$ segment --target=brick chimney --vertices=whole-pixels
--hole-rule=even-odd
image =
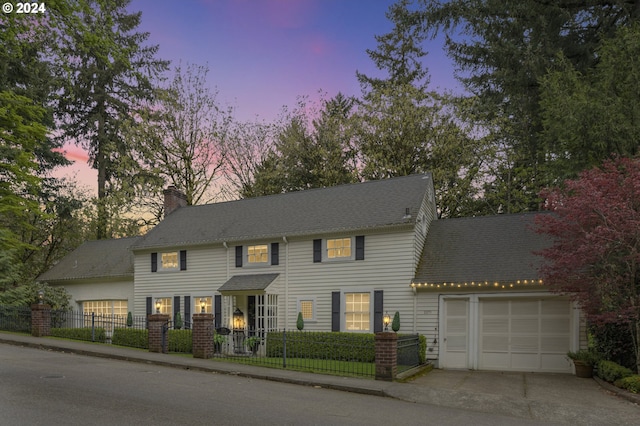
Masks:
[[[164,217],[166,217],[174,211],[181,207],[187,206],[187,202],[186,195],[181,192],[174,186],[170,186],[163,191],[164,197]]]

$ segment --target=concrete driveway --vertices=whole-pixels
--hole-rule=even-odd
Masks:
[[[560,374],[493,372],[446,370],[434,370],[424,375],[416,378],[404,387],[393,387],[394,396],[405,400],[502,414],[522,418],[538,420],[544,423],[591,425],[640,425],[640,406],[623,398],[604,388],[593,379],[578,378],[572,375]]]

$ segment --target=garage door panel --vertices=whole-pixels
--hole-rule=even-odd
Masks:
[[[500,298],[484,299],[480,298],[478,313],[479,328],[478,349],[478,365],[480,369],[527,371],[570,372],[570,367],[566,360],[565,355],[569,348],[571,329],[571,313],[570,304],[567,299],[515,298]]]

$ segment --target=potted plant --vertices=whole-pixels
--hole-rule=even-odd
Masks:
[[[256,336],[252,336],[252,337],[247,338],[245,342],[246,346],[251,350],[252,354],[254,354],[255,355],[259,347],[260,343],[260,338]]]
[[[571,351],[567,353],[567,357],[573,361],[575,369],[575,373],[577,377],[586,378],[591,378],[593,375],[593,368],[594,364],[597,360],[597,356],[594,352],[590,350],[586,350],[582,349],[574,352]]]
[[[226,343],[227,339],[226,336],[222,335],[223,334],[216,333],[214,336],[214,350],[217,354],[222,352],[222,345]]]

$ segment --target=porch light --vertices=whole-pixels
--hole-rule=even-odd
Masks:
[[[233,319],[234,329],[243,329],[244,327],[244,315],[242,311],[238,308],[237,307],[233,314]]]
[[[39,290],[38,293],[38,302],[39,304],[43,304],[44,302],[44,292],[43,290]]]
[[[204,298],[200,298],[200,301],[201,313],[205,313],[205,300]]]
[[[161,302],[161,301],[158,297],[155,302],[156,312],[158,314],[160,314]]]
[[[384,331],[388,331],[388,325],[390,324],[391,320],[390,316],[389,316],[388,312],[386,312],[383,317]]]

